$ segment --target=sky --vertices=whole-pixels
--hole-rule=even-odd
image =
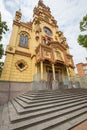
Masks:
[[[57,21],[57,25],[59,26],[59,30],[63,32],[64,36],[67,38],[67,42],[70,48],[70,52],[73,56],[74,64],[81,63],[79,62],[84,63],[86,62],[85,57],[87,57],[87,49],[84,48],[77,43],[77,39],[79,34],[81,34],[79,27],[79,24],[83,17],[83,16],[87,14],[87,0],[43,0],[43,1],[45,5],[50,7],[51,13]],[[27,22],[31,20],[32,20],[33,16],[33,10],[36,5],[37,7],[38,1],[39,0],[0,0],[0,9],[2,16],[2,20],[7,22],[8,28],[9,26],[9,30],[4,36],[3,34],[3,38],[1,42],[4,46],[5,50],[9,42],[10,37],[12,29],[12,26],[13,20],[15,16],[15,12],[20,9],[21,9],[22,15],[22,20],[20,21]],[[3,56],[3,60],[5,59]],[[86,31],[85,33],[87,33]]]

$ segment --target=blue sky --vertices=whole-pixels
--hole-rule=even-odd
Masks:
[[[77,38],[80,33],[81,33],[79,29],[79,22],[82,20],[83,16],[87,14],[87,0],[43,0],[44,4],[45,4],[50,7],[51,11],[51,13],[55,18],[57,21],[57,25],[59,26],[59,30],[62,31],[67,39],[67,42],[70,48],[70,51],[73,56],[74,62],[76,64],[80,62],[86,62],[85,57],[87,57],[87,50],[79,45],[77,42]],[[3,43],[5,49],[6,47],[6,46],[9,42],[10,37],[12,29],[12,22],[15,16],[15,12],[20,8],[21,8],[22,16],[22,21],[26,22],[31,20],[32,19],[33,13],[33,9],[36,5],[37,7],[38,0],[0,0],[0,10],[2,14],[2,20],[6,21],[9,28],[9,30],[4,36],[3,34],[3,39],[1,43]]]

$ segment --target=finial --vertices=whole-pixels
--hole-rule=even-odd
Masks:
[[[17,12],[16,10],[15,19],[16,21],[20,21],[21,20],[22,12],[21,14],[21,10],[20,8]]]
[[[40,3],[43,3],[43,0],[39,0]]]
[[[19,7],[19,12],[21,12],[21,9]]]
[[[43,0],[40,0],[38,1],[43,3]]]

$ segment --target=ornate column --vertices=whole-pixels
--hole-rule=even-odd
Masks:
[[[41,74],[41,80],[43,80],[43,61],[40,62]]]
[[[70,82],[70,78],[69,69],[70,68],[66,67],[68,79]]]
[[[53,74],[53,78],[55,81],[55,69],[54,64],[52,64],[52,68]]]

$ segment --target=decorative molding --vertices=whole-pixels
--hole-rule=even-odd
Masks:
[[[30,24],[30,27],[27,23],[21,22],[20,25],[30,30],[32,30],[32,26]]]
[[[16,25],[20,27],[21,24],[19,24],[21,23],[15,20],[13,20],[13,25]]]
[[[15,53],[15,47],[8,45],[7,44],[6,53],[13,54]]]
[[[18,46],[24,48],[25,49],[29,49],[29,47],[25,47],[21,45],[20,46],[20,42]]]
[[[16,50],[15,53],[16,54],[28,57],[31,57],[31,54],[29,53],[24,52]]]
[[[18,70],[22,72],[23,71],[28,68],[27,62],[26,62],[22,59],[20,60],[18,60],[15,64],[15,65]]]

